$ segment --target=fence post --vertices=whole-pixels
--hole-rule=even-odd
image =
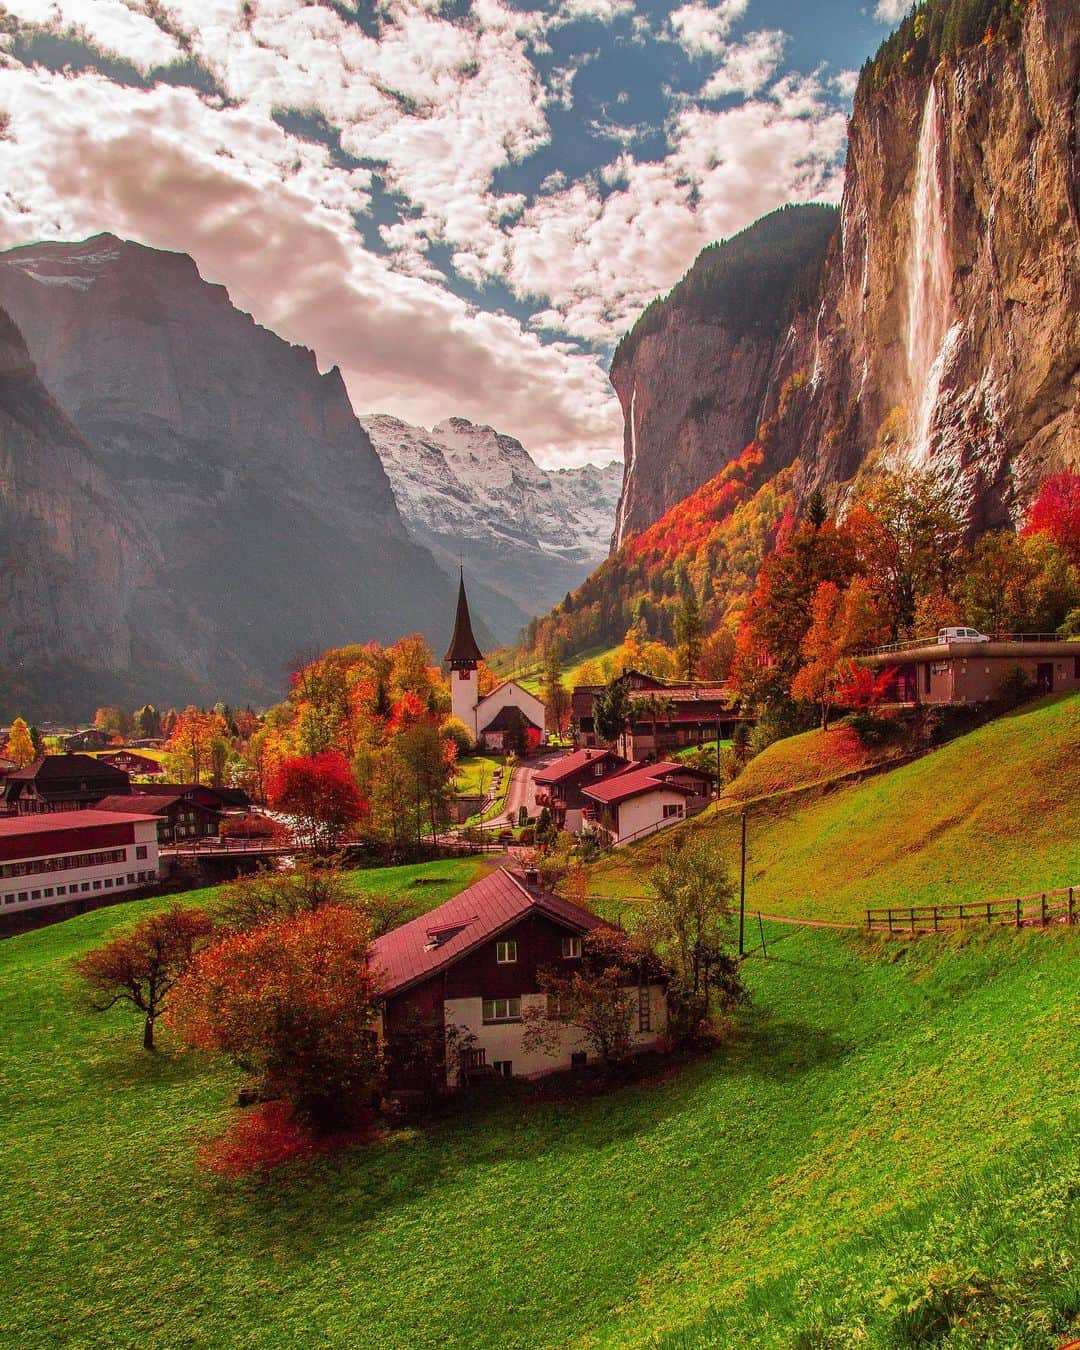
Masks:
[[[1016,915],[1015,924],[1018,930],[1022,925],[1022,900],[1018,897],[1015,902]]]
[[[872,925],[871,912],[868,908],[866,911],[866,920],[868,932],[872,930]]]
[[[1041,925],[1044,929],[1047,925],[1047,915],[1046,894],[1042,892],[1041,899]]]
[[[962,902],[959,906],[959,922],[962,927],[965,918],[964,909],[964,905]]]
[[[1074,922],[1074,888],[1070,886],[1068,889],[1067,912],[1067,922],[1070,927]]]
[[[910,932],[914,934],[915,930],[914,907],[911,907],[909,911],[909,924]]]
[[[933,917],[934,931],[939,932],[939,909],[937,905],[934,905],[933,910]]]
[[[988,901],[986,905],[986,912],[987,924],[990,925],[992,921],[991,916],[991,902]]]
[[[894,931],[893,926],[893,911],[891,907],[887,910],[888,916],[888,930],[891,935]]]

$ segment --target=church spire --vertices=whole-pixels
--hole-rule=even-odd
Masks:
[[[462,567],[461,572],[454,630],[445,658],[451,669],[458,670],[474,669],[483,658],[473,633],[466,594]]]

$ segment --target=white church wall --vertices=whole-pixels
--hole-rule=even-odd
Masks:
[[[479,703],[476,713],[476,723],[479,734],[483,734],[484,730],[503,708],[514,705],[535,725],[544,731],[545,725],[545,707],[539,699],[513,681],[506,681]]]

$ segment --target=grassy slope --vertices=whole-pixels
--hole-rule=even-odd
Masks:
[[[954,741],[926,757],[853,786],[837,788],[794,804],[760,803],[750,806],[747,905],[765,912],[837,919],[860,919],[865,906],[963,901],[1032,892],[1080,882],[1080,695],[1048,697]],[[590,891],[595,897],[621,903],[622,897],[648,894],[647,874],[662,849],[671,847],[672,830],[617,853],[590,870]],[[735,807],[713,809],[681,829],[709,830],[720,840],[735,869],[738,862],[739,814]]]
[[[458,775],[455,781],[455,791],[461,795],[478,795],[481,791],[481,783],[484,792],[489,791],[494,770],[502,765],[501,760],[489,755],[473,755],[457,760]]]
[[[0,1226],[0,1340],[19,1344],[200,1345],[544,1346],[647,1343],[669,1333],[679,1345],[893,1345],[902,1309],[936,1280],[929,1310],[991,1280],[1001,1296],[978,1296],[968,1317],[990,1318],[991,1344],[1050,1348],[1079,1308],[1077,1190],[1080,1186],[1075,1093],[1078,1021],[1074,982],[1080,931],[975,936],[967,942],[894,946],[887,960],[853,937],[791,930],[771,935],[772,959],[747,966],[757,1003],[725,1054],[567,1109],[508,1096],[502,1105],[329,1160],[280,1172],[271,1183],[212,1181],[193,1166],[197,1139],[227,1122],[235,1078],[169,1052],[143,1055],[132,1019],[81,1013],[63,985],[67,961],[137,910],[103,910],[0,946],[0,1191],[19,1198]]]
[[[860,771],[901,756],[901,752],[894,745],[877,749],[864,747],[853,730],[844,724],[823,732],[818,729],[775,742],[750,761],[736,779],[725,788],[723,796],[726,801],[746,801],[758,797],[810,785]]]
[[[615,651],[617,647],[597,646],[578,653],[573,664],[563,670],[563,682],[569,691],[579,682],[578,673],[580,666],[586,662],[598,662],[605,656]],[[539,694],[542,672],[537,668],[529,673],[512,677],[526,689],[535,694]]]

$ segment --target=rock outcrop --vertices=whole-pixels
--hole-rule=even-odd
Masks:
[[[288,661],[343,642],[390,639],[417,630],[444,642],[453,606],[452,588],[430,554],[408,536],[381,463],[352,409],[338,370],[320,374],[313,353],[282,341],[232,305],[224,288],[203,282],[192,260],[103,235],[79,244],[52,243],[11,250],[0,257],[0,299],[21,329],[41,381],[78,432],[99,484],[119,504],[126,529],[154,550],[157,581],[133,609],[132,587],[119,587],[117,603],[133,640],[158,652],[157,677],[139,688],[141,696],[170,702],[196,684],[208,697],[257,702],[281,695]],[[128,566],[114,533],[107,532],[52,589],[57,600],[39,607],[34,641],[42,652],[114,649],[113,638],[94,622],[78,642],[62,632],[61,612],[97,614],[117,587],[116,569]],[[35,469],[44,490],[61,491],[50,461]],[[109,668],[132,668],[119,642]],[[23,461],[27,452],[14,443],[2,453]],[[177,609],[195,619],[177,628]],[[34,606],[25,606],[26,621],[34,628]],[[86,688],[79,710],[97,694]]]
[[[612,365],[612,378],[626,413],[627,477],[620,509],[625,535],[641,529],[724,466],[759,422],[768,429],[763,442],[773,468],[801,460],[803,487],[843,484],[878,465],[930,467],[952,486],[956,510],[976,530],[1019,520],[1040,478],[1058,469],[1080,467],[1080,111],[1080,14],[1073,0],[1038,0],[1008,32],[990,28],[987,40],[878,78],[875,64],[863,74],[852,117],[839,233],[825,259],[815,289],[772,335],[699,323],[674,291],[652,322],[653,332]],[[931,39],[910,28],[913,56]],[[710,405],[721,410],[711,425],[699,412]]]
[[[622,476],[622,463],[552,471],[539,468],[518,440],[462,418],[450,418],[429,430],[412,426],[385,414],[360,418],[390,478],[397,504],[410,532],[455,579],[461,556],[466,560],[475,606],[499,640],[514,641],[529,618],[551,606],[578,585],[608,552]]]

